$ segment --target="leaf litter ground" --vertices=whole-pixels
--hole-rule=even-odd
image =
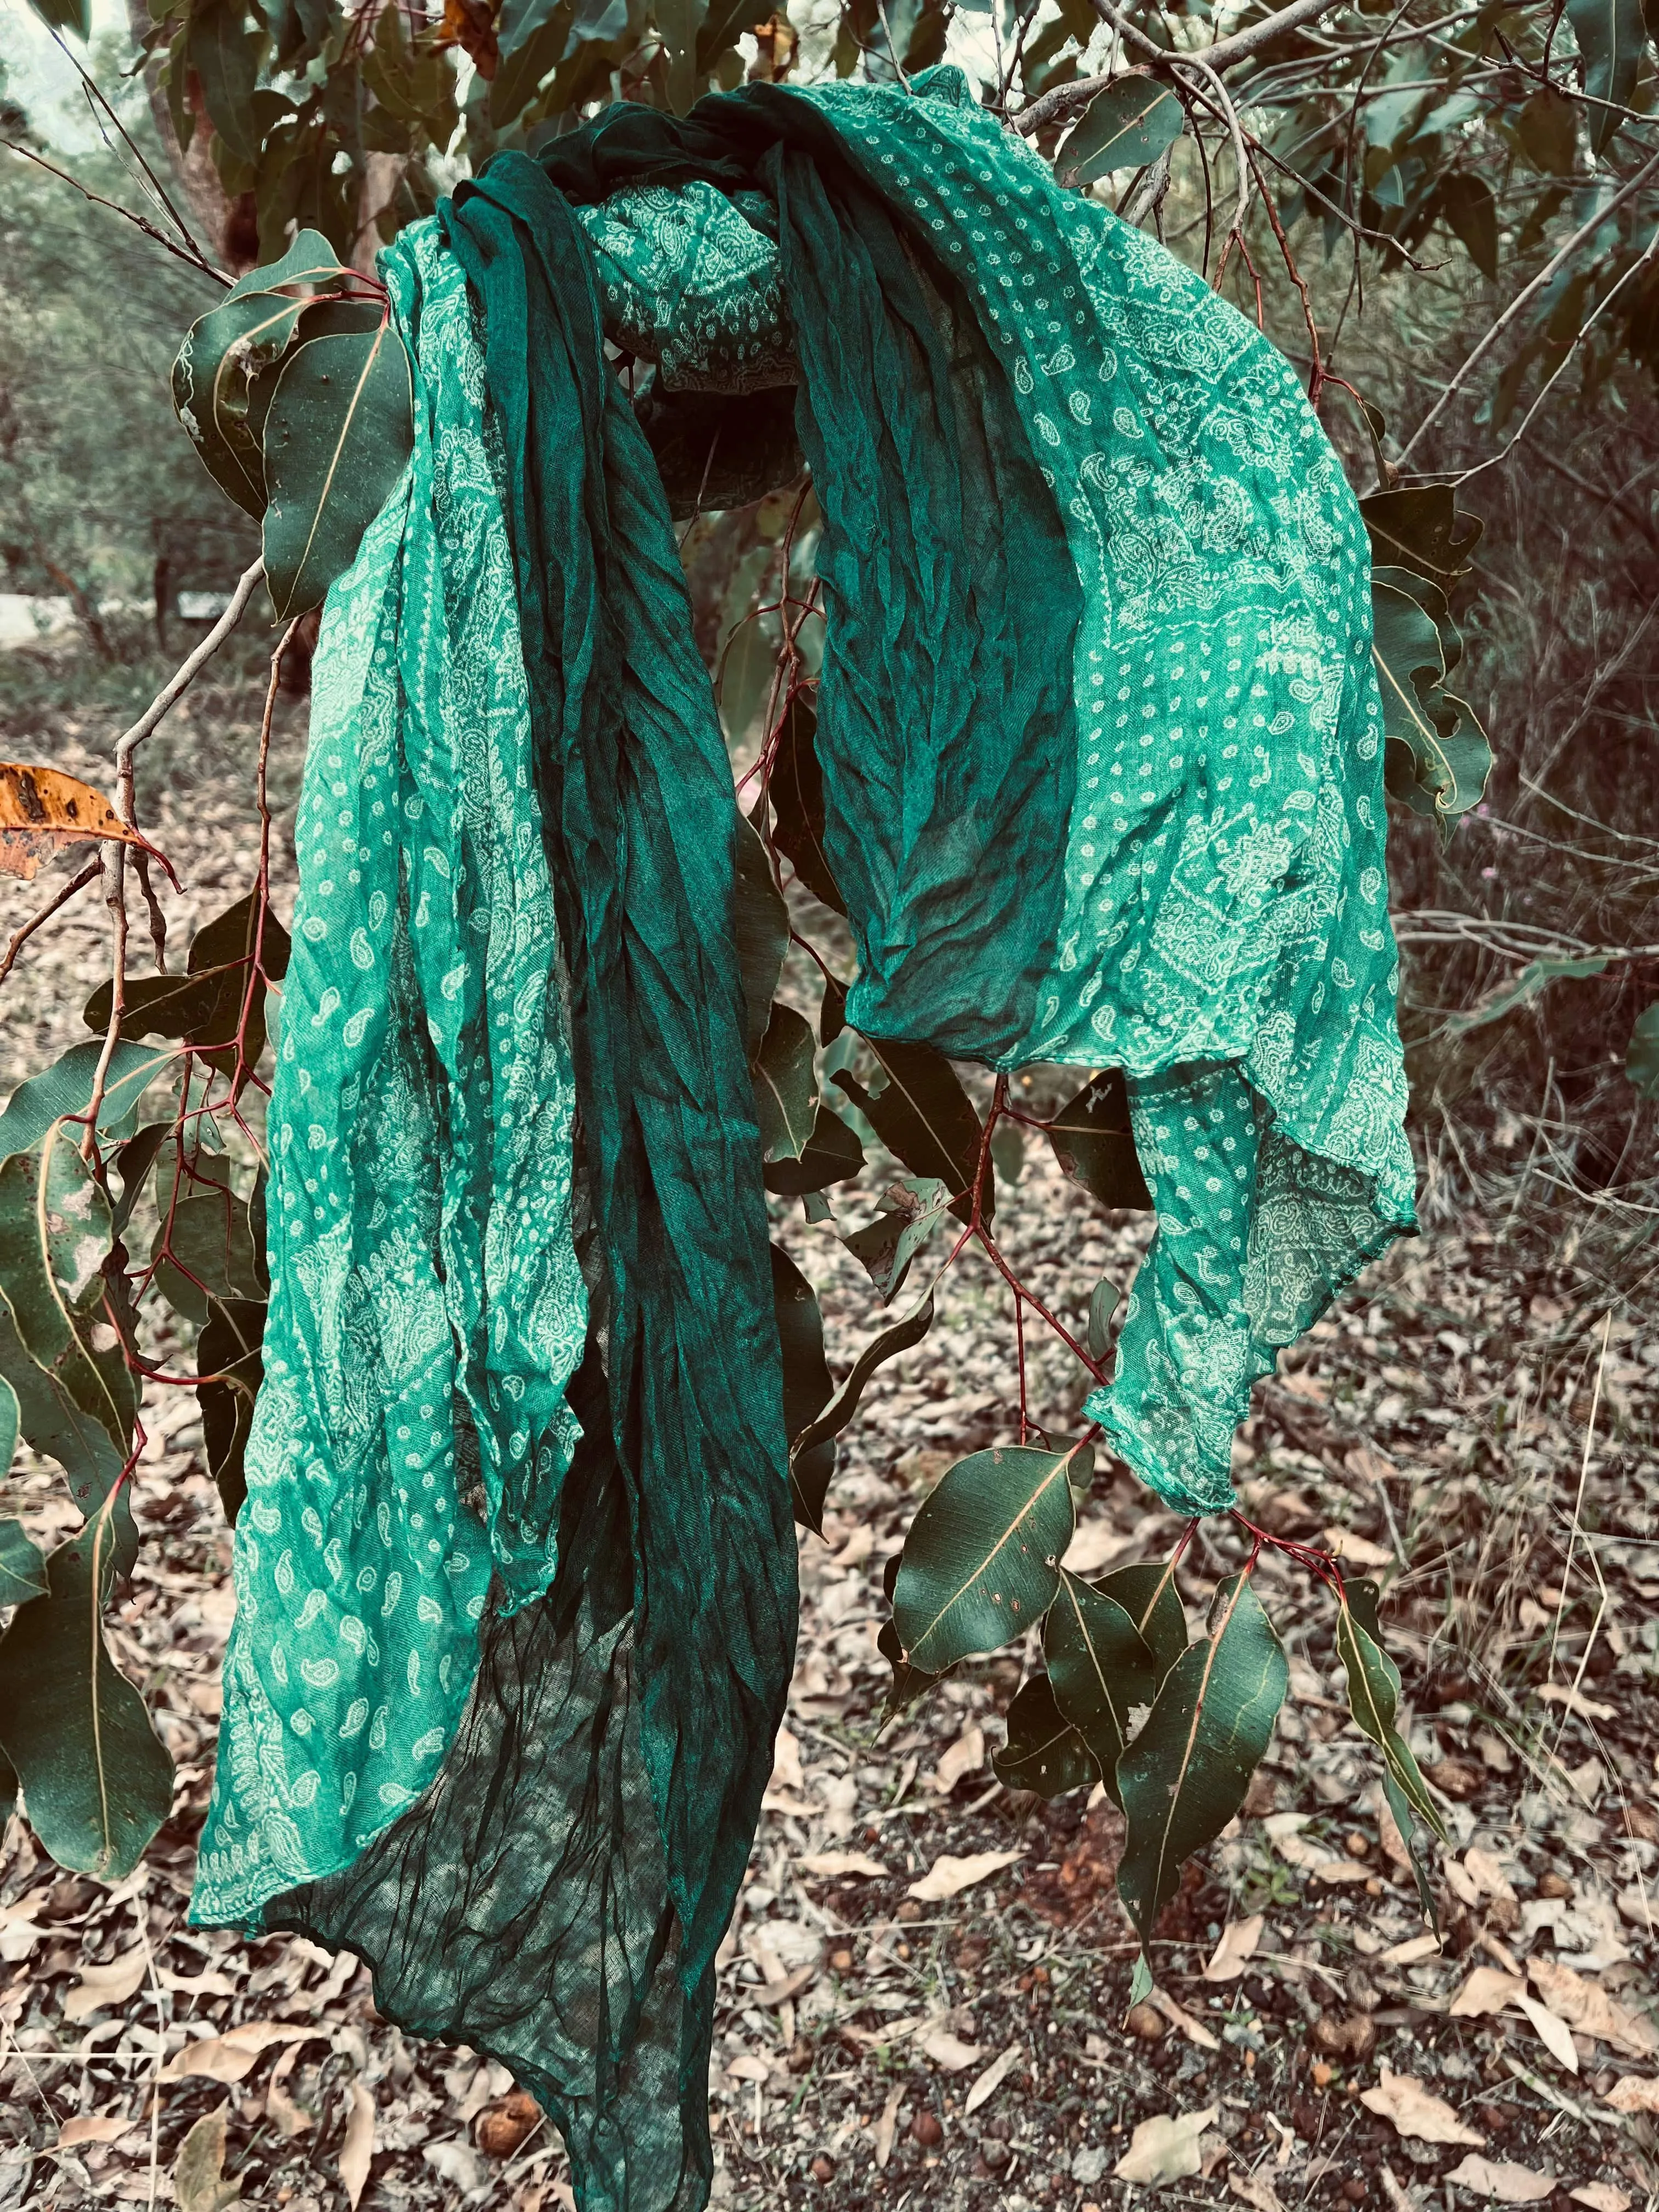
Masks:
[[[843,1450],[823,1540],[803,1535],[800,1662],[748,1881],[724,1956],[712,2096],[720,2205],[943,2208],[965,2212],[1123,2204],[1371,2205],[1420,2212],[1497,2202],[1624,2212],[1659,2191],[1659,2029],[1655,2027],[1659,1493],[1659,1328],[1607,1306],[1572,1234],[1548,1255],[1455,1219],[1393,1256],[1261,1389],[1237,1460],[1254,1519],[1304,1541],[1344,1531],[1346,1563],[1385,1583],[1384,1631],[1402,1666],[1407,1734],[1446,1808],[1455,1845],[1437,1867],[1444,1946],[1426,1933],[1368,1749],[1346,1716],[1328,1601],[1270,1553],[1256,1583],[1291,1656],[1291,1698],[1244,1814],[1166,1906],[1152,1952],[1157,1987],[1130,2007],[1134,1942],[1112,1885],[1121,1826],[1109,1805],[1011,1793],[990,1772],[1020,1655],[967,1667],[880,1737],[882,1573],[921,1496],[957,1457],[1017,1436],[1008,1295],[973,1264],[946,1284],[933,1334],[876,1375]],[[155,1407],[137,1492],[143,1552],[110,1644],[157,1711],[179,1769],[175,1812],[137,1874],[112,1891],[54,1869],[14,1819],[0,1860],[0,2207],[251,2203],[292,2211],[471,2204],[531,2212],[572,2202],[556,2142],[503,2072],[470,2054],[420,2045],[379,2019],[356,1962],[290,1939],[252,1945],[184,1925],[195,1842],[209,1784],[229,1597],[227,1539],[188,1394]],[[998,1200],[1004,1247],[1024,1276],[1080,1334],[1095,1282],[1127,1276],[1146,1224],[1104,1217],[1034,1147]],[[106,971],[101,909],[88,904],[27,951],[8,988],[0,1054],[8,1085],[78,1036],[79,1003]],[[180,933],[235,896],[251,877],[255,830],[234,802],[161,801],[155,832],[186,885],[168,908]],[[821,1292],[839,1372],[882,1323],[857,1262],[781,1200],[778,1233]],[[1068,1562],[1083,1575],[1170,1549],[1179,1524],[1133,1484],[1098,1477]],[[1243,1551],[1229,1529],[1207,1527],[1185,1557],[1180,1588],[1194,1628]],[[22,1459],[0,1504],[42,1539],[73,1525],[56,1474]],[[1032,1408],[1063,1433],[1083,1394],[1075,1362],[1032,1340]],[[886,1176],[879,1161],[835,1197],[842,1220],[862,1218]],[[70,730],[52,757],[97,781]],[[5,891],[8,932],[40,894]]]

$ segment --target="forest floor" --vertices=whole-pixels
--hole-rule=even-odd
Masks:
[[[802,1535],[800,1656],[760,1834],[720,1973],[712,2106],[718,2204],[1004,2212],[1139,2203],[1452,2212],[1492,2201],[1614,2212],[1659,2203],[1659,1320],[1604,1297],[1581,1225],[1540,1236],[1531,1218],[1449,1218],[1389,1257],[1261,1389],[1237,1452],[1242,1494],[1258,1524],[1333,1547],[1383,1583],[1385,1633],[1403,1668],[1409,1737],[1441,1796],[1453,1842],[1436,1869],[1443,1942],[1429,1934],[1364,1742],[1346,1717],[1328,1597],[1270,1552],[1258,1584],[1291,1656],[1291,1695],[1244,1814],[1167,1910],[1152,1948],[1156,1994],[1129,2009],[1134,1942],[1112,1887],[1119,1828],[1110,1804],[1011,1793],[990,1771],[1019,1655],[964,1670],[880,1735],[882,1574],[921,1496],[954,1457],[1014,1434],[1015,1364],[1008,1297],[986,1267],[960,1263],[928,1339],[878,1373],[844,1449],[823,1539]],[[54,1869],[14,1817],[0,1855],[0,2209],[106,2203],[214,2211],[228,2199],[176,2157],[194,2124],[222,2114],[226,2183],[260,2208],[336,2212],[367,2161],[362,2212],[467,2205],[532,2212],[573,2203],[558,2140],[497,2066],[405,2037],[375,2013],[368,1976],[349,1954],[186,1927],[194,1844],[209,1790],[230,1595],[228,1540],[188,1394],[159,1407],[138,1479],[141,1565],[112,1615],[111,1647],[146,1693],[179,1765],[174,1813],[138,1871],[113,1890]],[[1030,1285],[1076,1322],[1099,1275],[1124,1279],[1146,1233],[1142,1217],[1106,1218],[1034,1146],[999,1200],[1002,1246]],[[24,954],[0,1001],[0,1089],[82,1036],[78,1006],[106,969],[102,909],[83,902]],[[251,882],[256,831],[245,807],[198,784],[160,799],[154,830],[185,882],[175,927],[205,919]],[[1070,1558],[1085,1572],[1170,1552],[1180,1524],[1131,1481],[1098,1477]],[[855,1263],[790,1204],[778,1231],[823,1296],[832,1363],[842,1368],[881,1320]],[[173,758],[249,740],[246,696],[204,690],[173,728]],[[0,1503],[44,1540],[74,1522],[55,1473],[21,1456]],[[1179,1583],[1194,1630],[1243,1540],[1210,1522],[1184,1553]],[[1083,1376],[1060,1346],[1031,1346],[1033,1407],[1058,1428],[1075,1420]],[[81,732],[64,724],[9,752],[73,768]],[[276,795],[291,798],[300,709],[284,707]],[[5,886],[0,932],[33,908],[41,887]],[[836,1206],[856,1215],[884,1180],[874,1170]]]

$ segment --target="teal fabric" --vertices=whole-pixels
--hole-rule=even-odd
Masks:
[[[696,2212],[713,2169],[705,2108],[714,1952],[740,1881],[790,1674],[795,1600],[776,1339],[732,927],[734,798],[656,466],[605,346],[652,362],[663,391],[740,407],[797,380],[796,428],[825,520],[817,559],[828,616],[817,726],[832,862],[858,948],[853,1024],[1001,1069],[1045,1060],[1124,1069],[1158,1228],[1131,1292],[1114,1379],[1087,1407],[1140,1475],[1183,1510],[1227,1506],[1231,1439],[1252,1381],[1412,1216],[1364,526],[1288,363],[1160,247],[1069,192],[945,70],[911,88],[750,88],[678,119],[627,106],[529,159],[504,155],[382,258],[416,375],[416,447],[407,477],[329,600],[298,838],[302,884],[270,1121],[273,1303],[237,1565],[223,1744],[194,1910],[198,1919],[300,1928],[369,1957],[389,2015],[502,2057],[555,2116],[585,2212]]]

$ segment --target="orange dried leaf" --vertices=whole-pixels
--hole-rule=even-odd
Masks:
[[[137,834],[119,821],[108,800],[84,782],[52,769],[0,762],[0,872],[30,880],[59,847],[66,843],[106,840],[140,844]]]

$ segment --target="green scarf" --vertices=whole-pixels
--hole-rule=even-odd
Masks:
[[[676,119],[623,106],[531,160],[506,155],[381,258],[416,376],[414,459],[325,611],[297,842],[301,878],[271,1121],[271,1306],[236,1555],[222,1747],[193,1911],[198,1921],[302,1929],[371,1960],[384,2012],[501,2057],[564,2131],[584,2208],[696,2208],[712,2171],[705,2106],[714,1960],[752,1838],[793,1653],[795,1583],[765,1216],[732,934],[735,803],[656,464],[605,355],[605,338],[653,360],[667,392],[754,395],[799,380],[795,424],[825,519],[817,562],[829,623],[817,721],[830,860],[857,941],[852,1023],[1003,1069],[1038,1060],[1123,1067],[1159,1227],[1128,1304],[1114,1383],[1087,1404],[1136,1471],[1184,1510],[1225,1509],[1231,1439],[1251,1382],[1413,1215],[1382,857],[1382,722],[1369,653],[1369,556],[1355,503],[1285,362],[1163,249],[1071,193],[941,70],[913,89],[753,88]]]

